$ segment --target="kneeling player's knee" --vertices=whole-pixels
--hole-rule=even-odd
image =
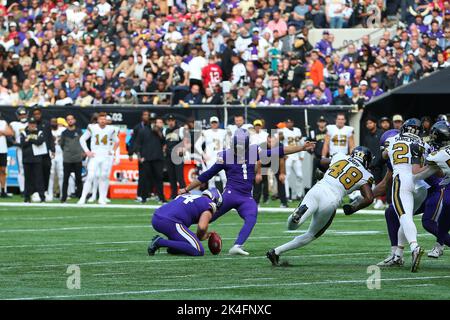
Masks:
[[[202,247],[198,248],[196,248],[198,249],[194,251],[193,254],[195,256],[204,256],[204,248]]]

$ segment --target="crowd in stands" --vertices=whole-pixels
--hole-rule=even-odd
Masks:
[[[79,1],[57,0],[38,0],[6,1],[0,2],[0,105],[46,106],[124,104],[171,104],[178,105],[207,104],[244,104],[254,106],[363,104],[385,92],[418,79],[434,71],[448,67],[450,63],[450,3],[443,0],[417,0],[407,7],[399,7],[400,1],[380,0],[210,0],[150,0],[87,0]],[[350,45],[343,54],[334,49],[334,29],[371,25],[374,11],[380,14],[378,26],[386,25],[388,16],[400,15],[402,23],[393,34],[387,30],[375,46],[369,36],[362,37],[361,45]],[[309,39],[309,28],[325,28],[322,39],[313,46]]]

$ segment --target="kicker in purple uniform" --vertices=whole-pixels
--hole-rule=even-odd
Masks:
[[[222,197],[220,192],[214,188],[209,190],[205,190],[201,195],[190,195],[188,194],[179,196],[170,202],[165,204],[155,211],[152,220],[152,225],[155,230],[165,235],[169,239],[165,239],[158,235],[153,238],[149,245],[148,250],[148,255],[154,255],[157,250],[162,247],[166,247],[169,253],[180,254],[184,254],[192,256],[204,256],[204,249],[200,241],[208,239],[209,234],[207,231],[209,223],[213,215],[222,202]],[[189,226],[198,224],[198,228],[196,234],[189,230]]]
[[[230,254],[236,254],[246,255],[250,254],[241,248],[250,235],[257,221],[258,208],[256,203],[252,196],[253,181],[255,180],[257,163],[261,160],[262,162],[269,163],[268,158],[277,158],[282,157],[286,154],[294,153],[313,148],[314,144],[309,142],[303,147],[295,146],[279,147],[269,150],[261,150],[258,145],[250,145],[248,131],[244,129],[237,129],[233,138],[233,147],[218,153],[218,161],[208,170],[200,175],[197,180],[192,183],[185,189],[180,190],[181,193],[188,192],[206,182],[215,176],[220,170],[225,170],[227,181],[226,186],[223,192],[223,204],[210,221],[214,221],[232,209],[236,209],[240,217],[244,220],[244,224],[233,247],[229,251]]]

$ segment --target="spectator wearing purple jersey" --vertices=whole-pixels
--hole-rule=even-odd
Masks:
[[[310,98],[306,96],[305,91],[304,89],[298,89],[297,92],[296,96],[292,99],[291,104],[294,105],[310,105]]]
[[[342,64],[340,64],[337,70],[340,79],[345,79],[347,83],[349,83],[353,80],[355,72],[355,71],[351,66],[351,62],[349,58],[348,57],[344,57],[342,61]]]
[[[329,105],[330,103],[326,97],[323,93],[323,91],[318,87],[317,86],[314,90],[314,94],[313,96],[310,100],[310,104],[313,105]]]
[[[367,92],[366,96],[369,97],[369,101],[370,100],[384,93],[384,92],[379,86],[378,78],[374,77],[370,80],[370,88]]]
[[[322,39],[316,44],[315,49],[317,49],[321,58],[321,61],[323,62],[326,60],[324,60],[327,55],[331,55],[333,51],[332,43],[330,41],[330,34],[328,30],[324,30],[322,34]]]
[[[272,106],[280,106],[285,104],[285,98],[280,95],[280,88],[278,87],[274,87],[272,90],[272,96],[270,100],[269,101],[269,105]]]

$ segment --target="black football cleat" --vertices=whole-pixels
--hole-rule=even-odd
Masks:
[[[149,243],[147,251],[149,256],[154,256],[156,251],[159,249],[159,245],[158,247],[157,242],[161,239],[163,238],[158,235],[157,235],[153,237],[151,242]]]
[[[309,208],[305,205],[300,204],[294,211],[292,215],[292,222],[296,224],[298,224],[301,218],[308,209]]]
[[[279,258],[280,256],[276,254],[274,249],[270,249],[266,254],[267,258],[271,261],[273,267],[274,266],[278,266],[279,264]]]

